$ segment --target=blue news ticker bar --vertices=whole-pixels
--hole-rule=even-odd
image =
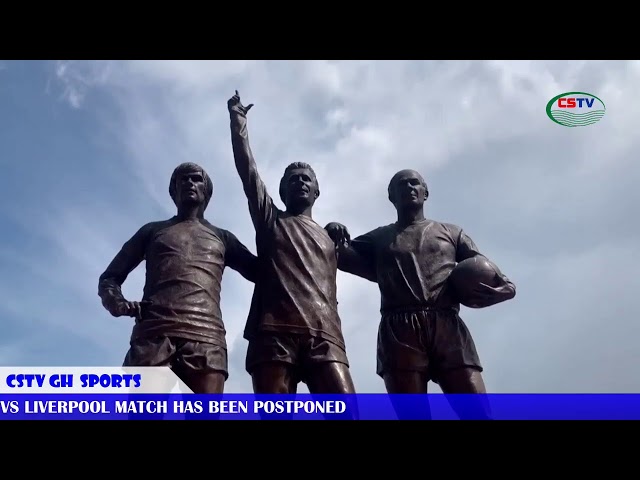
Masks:
[[[413,395],[362,394],[356,395],[261,395],[239,394],[212,395],[102,394],[61,394],[0,394],[0,420],[139,420],[148,419],[249,420],[272,419],[295,420],[349,419],[372,420],[458,420],[486,419],[485,412],[490,412],[490,418],[496,420],[640,420],[640,394],[501,394],[479,395],[445,395],[441,394]],[[124,407],[132,409],[128,413],[116,412]]]

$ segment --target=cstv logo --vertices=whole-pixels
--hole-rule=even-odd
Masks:
[[[606,108],[603,102],[597,96],[583,92],[567,92],[552,98],[548,103],[546,107],[546,112],[551,120],[560,125],[568,127],[578,127],[590,125],[601,120],[605,113]]]

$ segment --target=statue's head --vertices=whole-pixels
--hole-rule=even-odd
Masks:
[[[397,210],[414,207],[421,207],[427,199],[429,194],[427,184],[421,175],[414,170],[406,169],[398,172],[391,178],[388,188],[388,199],[393,203]]]
[[[213,194],[213,185],[210,178],[204,169],[195,163],[188,162],[181,164],[175,168],[171,177],[169,188],[169,193],[172,199],[178,208],[191,205],[201,205],[203,213],[206,209]]]
[[[309,164],[301,162],[294,162],[287,166],[280,183],[279,191],[280,197],[288,210],[292,209],[299,210],[312,206],[320,194],[318,182],[315,173]]]

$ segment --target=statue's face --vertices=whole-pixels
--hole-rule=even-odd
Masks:
[[[203,204],[206,198],[205,191],[205,182],[202,172],[193,170],[193,171],[182,172],[178,177],[176,181],[177,204],[182,206]]]
[[[418,172],[411,170],[404,170],[395,174],[392,185],[390,199],[394,205],[398,208],[413,206],[419,206],[423,205],[427,197],[427,191],[422,177]]]
[[[287,180],[285,184],[285,203],[288,207],[294,205],[298,206],[302,205],[307,206],[312,206],[318,196],[318,187],[313,174],[306,168],[291,170],[288,174]]]

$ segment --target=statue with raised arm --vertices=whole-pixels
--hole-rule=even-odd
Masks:
[[[235,164],[247,198],[250,213],[256,232],[256,245],[260,267],[252,304],[244,334],[249,343],[246,361],[247,372],[252,376],[254,392],[259,394],[282,393],[295,393],[299,382],[306,383],[311,393],[354,393],[337,304],[336,280],[337,274],[337,262],[335,245],[325,230],[312,219],[312,209],[320,193],[318,182],[313,169],[305,163],[297,162],[287,166],[279,186],[279,195],[286,207],[285,212],[277,208],[260,176],[250,147],[247,129],[247,113],[252,105],[243,106],[237,92],[228,102],[232,145]]]
[[[229,266],[253,283],[256,276],[257,258],[230,232],[209,223],[203,216],[213,193],[213,183],[204,169],[194,163],[183,163],[174,170],[169,185],[169,193],[177,208],[177,214],[168,220],[151,222],[143,226],[125,244],[100,277],[98,291],[104,307],[115,317],[127,316],[136,318],[124,366],[169,366],[184,383],[196,393],[222,394],[228,373],[226,334],[220,306],[221,285],[224,269]],[[120,288],[128,276],[144,259],[146,263],[146,278],[142,302],[126,301]]]
[[[426,182],[418,172],[411,170],[401,170],[394,175],[388,186],[388,197],[397,210],[397,222],[375,229],[352,240],[347,229],[341,224],[332,222],[325,227],[338,248],[340,269],[377,283],[381,294],[381,321],[379,327],[377,354],[377,373],[383,378],[388,393],[426,393],[428,381],[437,381],[444,393],[486,393],[482,375],[483,369],[470,332],[459,315],[460,303],[446,281],[457,263],[481,254],[472,239],[458,226],[424,218],[424,204],[429,194]],[[514,298],[516,286],[500,272],[499,286],[480,284],[467,301],[478,309]]]

